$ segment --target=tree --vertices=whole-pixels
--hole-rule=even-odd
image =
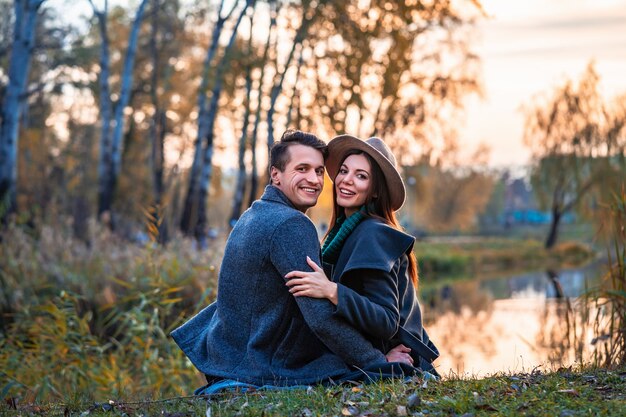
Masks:
[[[454,140],[455,136],[445,130],[450,129],[448,121],[463,107],[463,98],[469,94],[481,92],[478,77],[478,56],[471,51],[467,32],[475,18],[483,15],[482,7],[478,1],[446,2],[423,2],[403,1],[395,2],[372,0],[365,9],[359,1],[345,0],[326,2],[320,12],[322,16],[311,29],[299,97],[301,111],[299,123],[304,128],[326,129],[327,136],[349,131],[362,137],[376,135],[382,137],[393,146],[405,164],[413,163],[424,154],[434,154],[446,146],[445,140]]]
[[[243,120],[238,152],[238,171],[233,200],[233,204],[229,223],[232,227],[241,216],[246,180],[246,173],[245,160],[246,146],[251,107],[252,75],[252,70],[253,64],[252,60],[253,52],[252,44],[254,24],[252,16],[250,18],[250,31],[248,39],[248,45],[247,49],[248,55],[248,61],[246,65],[245,76],[245,110]]]
[[[235,22],[228,44],[225,49],[221,59],[215,66],[216,70],[214,74],[211,101],[207,103],[206,91],[208,88],[211,75],[210,70],[224,24],[240,3],[235,1],[227,16],[221,16],[224,4],[221,0],[218,11],[218,18],[214,27],[211,41],[205,62],[201,86],[198,92],[198,133],[195,144],[194,156],[180,225],[183,232],[187,235],[193,234],[200,239],[205,235],[207,222],[206,203],[212,170],[212,163],[214,131],[214,126],[217,115],[219,100],[222,89],[222,77],[229,63],[230,57],[229,53],[233,46],[236,38],[238,28],[249,7],[254,5],[254,0],[246,0],[245,4]]]
[[[469,159],[473,165],[463,164],[458,156],[459,148],[452,148],[447,151],[450,165],[446,168],[440,164],[431,164],[425,156],[421,164],[405,168],[406,178],[413,178],[408,183],[407,202],[407,208],[402,213],[409,216],[409,222],[417,220],[417,225],[428,225],[428,230],[440,232],[465,231],[470,230],[478,225],[479,216],[485,209],[489,201],[495,182],[493,174],[486,169],[487,163],[488,150],[480,146]]]
[[[271,40],[277,25],[278,5],[276,0],[269,0],[270,10],[270,15],[268,32],[263,53],[263,57],[261,61],[261,71],[260,71],[255,118],[252,134],[250,141],[251,156],[250,181],[250,186],[247,207],[251,206],[253,202],[257,199],[258,189],[257,161],[256,148],[260,122],[261,118],[263,91],[265,71],[271,45]]]
[[[122,137],[124,129],[124,112],[129,102],[131,90],[133,83],[133,71],[137,47],[139,32],[148,0],[142,0],[137,9],[129,37],[121,78],[121,85],[118,99],[113,110],[112,100],[109,83],[110,69],[109,34],[107,29],[108,9],[108,0],[105,0],[103,10],[98,10],[93,1],[89,0],[98,22],[101,39],[100,72],[99,76],[101,124],[100,155],[98,167],[98,215],[102,216],[105,212],[111,212],[114,193],[121,169],[122,153]],[[113,221],[109,224],[113,227]]]
[[[168,120],[167,116],[168,100],[171,93],[171,80],[173,72],[171,66],[162,65],[180,53],[180,45],[176,45],[176,38],[181,37],[183,24],[177,16],[180,8],[178,0],[171,1],[163,0],[151,0],[151,24],[149,46],[149,87],[152,116],[149,129],[150,155],[150,170],[152,174],[153,201],[149,210],[148,228],[151,232],[151,236],[161,243],[165,243],[168,239],[168,225],[164,214],[165,208],[165,139],[168,132]]]
[[[17,154],[19,134],[19,123],[22,112],[22,104],[26,96],[27,83],[30,71],[30,65],[34,48],[35,30],[39,10],[45,0],[14,0],[14,22],[13,37],[8,77],[9,81],[3,99],[1,113],[0,138],[0,219],[6,220],[8,214],[14,211],[16,206]]]
[[[219,99],[222,93],[223,79],[224,73],[228,66],[231,55],[230,52],[235,42],[237,35],[238,28],[245,15],[255,4],[255,0],[247,0],[234,26],[229,42],[226,47],[222,58],[216,69],[215,81],[212,89],[211,100],[207,116],[208,120],[202,162],[202,168],[200,172],[199,184],[197,201],[198,203],[198,217],[197,222],[193,228],[195,237],[200,240],[205,237],[208,225],[207,203],[213,168],[212,160],[214,149],[215,127],[215,121],[217,117]]]
[[[584,208],[593,205],[594,195],[606,185],[605,178],[610,178],[609,172],[619,175],[612,167],[615,158],[623,161],[624,147],[617,144],[622,130],[620,116],[611,123],[607,123],[608,115],[605,103],[598,90],[599,77],[591,62],[577,84],[568,79],[562,86],[557,87],[549,97],[538,97],[533,105],[526,110],[526,119],[524,137],[525,142],[531,149],[534,162],[531,175],[531,180],[541,206],[550,210],[552,218],[550,228],[545,243],[545,248],[551,248],[557,241],[560,222],[564,214],[577,209],[582,212]],[[595,187],[602,181],[603,187]]]
[[[296,31],[290,50],[289,54],[283,67],[282,71],[278,71],[278,64],[276,64],[276,73],[274,83],[271,90],[270,99],[270,107],[267,113],[267,122],[268,126],[267,139],[268,151],[273,146],[274,140],[274,114],[278,97],[282,91],[286,76],[295,55],[297,47],[302,47],[302,42],[306,37],[311,26],[318,16],[321,8],[317,7],[317,2],[302,1],[302,5],[303,9],[301,22]],[[269,172],[269,166],[266,172]]]

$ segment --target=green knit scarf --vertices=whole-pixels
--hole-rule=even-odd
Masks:
[[[335,264],[338,258],[345,241],[358,224],[366,217],[362,210],[359,210],[346,219],[344,216],[339,217],[324,242],[322,249],[322,260],[327,263]]]

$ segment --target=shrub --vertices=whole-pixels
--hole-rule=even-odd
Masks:
[[[74,240],[64,227],[44,227],[37,239],[18,227],[9,227],[0,238],[8,244],[0,244],[0,281],[3,296],[0,301],[3,312],[0,340],[0,392],[4,395],[46,401],[67,398],[68,393],[84,399],[137,396],[172,395],[188,393],[201,384],[199,375],[168,335],[170,331],[214,299],[217,275],[215,265],[222,255],[223,241],[215,242],[215,247],[207,251],[197,251],[190,242],[180,239],[165,247],[149,245],[141,246],[119,239],[106,231],[94,227],[90,244]]]

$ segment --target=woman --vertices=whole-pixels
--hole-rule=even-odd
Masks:
[[[388,353],[388,360],[405,362],[435,374],[432,362],[440,355],[422,326],[422,318],[416,292],[418,283],[417,264],[413,250],[414,238],[402,231],[394,214],[404,203],[405,189],[393,155],[381,139],[373,138],[363,141],[349,135],[342,135],[330,141],[326,169],[333,182],[334,210],[322,249],[323,269],[308,259],[313,272],[293,271],[286,276],[290,291],[295,297],[304,296],[329,299],[334,305],[336,314],[364,333],[376,348]]]

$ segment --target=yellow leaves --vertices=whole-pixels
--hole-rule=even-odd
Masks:
[[[162,302],[160,303],[164,305],[177,303],[182,301],[183,299],[179,297],[179,298],[168,299],[161,301]]]
[[[184,290],[184,287],[174,287],[167,289],[161,292],[165,295],[168,294],[175,292],[178,292]]]
[[[110,277],[109,279],[114,282],[123,287],[129,289],[130,289],[134,286],[132,284],[121,279],[119,279],[115,277]]]

